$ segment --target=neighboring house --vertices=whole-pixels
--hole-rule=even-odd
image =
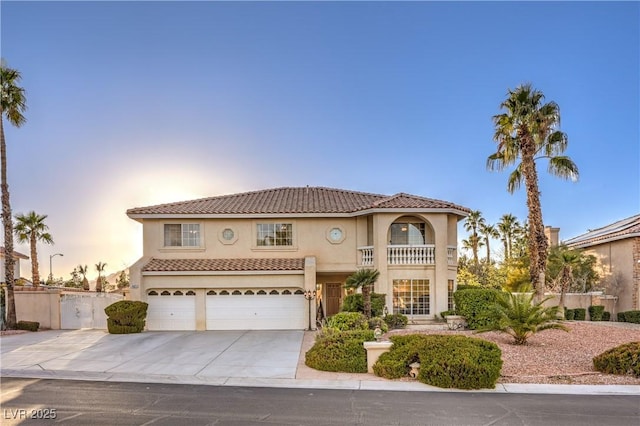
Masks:
[[[15,260],[14,271],[14,279],[17,279],[21,277],[20,266],[20,260],[22,259],[26,260],[30,258],[25,255],[14,250],[13,252],[13,256]],[[0,282],[5,282],[5,248],[0,246]]]
[[[457,258],[457,225],[471,210],[453,203],[402,193],[390,196],[319,187],[300,187],[271,189],[127,210],[127,216],[143,224],[143,257],[130,268],[130,299],[149,302],[147,326],[150,330],[188,329],[195,330],[226,329],[303,329],[315,324],[317,314],[328,316],[338,312],[345,293],[343,286],[347,277],[359,268],[375,268],[381,272],[374,291],[385,294],[389,313],[402,313],[414,319],[430,319],[452,307],[452,294],[455,287]]]
[[[568,246],[574,248],[583,248],[587,254],[593,254],[598,258],[601,268],[601,278],[605,285],[606,293],[618,297],[616,312],[640,309],[640,214],[634,216],[588,232],[582,235],[563,241]]]

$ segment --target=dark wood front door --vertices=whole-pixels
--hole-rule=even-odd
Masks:
[[[341,303],[342,291],[342,283],[327,283],[326,286],[326,315],[329,316],[333,315],[339,312]]]

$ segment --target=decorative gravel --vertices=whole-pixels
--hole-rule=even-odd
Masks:
[[[627,384],[640,385],[640,377],[603,374],[594,369],[592,361],[593,357],[621,344],[640,340],[640,325],[636,324],[608,322],[566,322],[569,332],[558,330],[545,330],[530,337],[526,346],[513,345],[513,339],[509,335],[493,332],[477,334],[471,331],[430,330],[413,330],[409,329],[392,331],[387,335],[408,334],[460,334],[484,339],[496,343],[502,351],[503,367],[500,383],[579,384]]]

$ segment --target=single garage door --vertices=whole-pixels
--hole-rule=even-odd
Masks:
[[[206,301],[206,326],[208,330],[267,330],[290,329],[306,329],[308,321],[306,311],[308,304],[301,289],[241,289],[232,290],[211,290],[207,292]]]
[[[148,330],[196,330],[195,293],[193,290],[153,290],[148,293],[147,301],[149,305],[148,307],[146,324]]]

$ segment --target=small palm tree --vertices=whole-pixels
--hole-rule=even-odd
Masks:
[[[556,281],[559,285],[560,289],[560,297],[558,307],[558,316],[564,319],[564,303],[565,295],[574,280],[573,270],[581,264],[581,253],[577,250],[570,249],[565,246],[559,246],[550,253],[550,261],[557,263],[560,267],[560,271],[556,277]]]
[[[491,264],[490,251],[490,240],[493,238],[498,238],[500,235],[495,225],[484,223],[482,223],[479,230],[483,237],[484,242],[486,246],[487,254],[486,261],[487,259],[487,264]]]
[[[83,277],[82,282],[82,286],[85,291],[89,291],[90,287],[89,282],[86,276],[86,275],[88,271],[88,266],[86,265],[78,265],[77,267],[78,271],[82,276]]]
[[[102,292],[103,288],[103,279],[102,275],[101,275],[107,265],[107,264],[102,262],[98,262],[95,266],[98,273],[98,277],[96,281],[96,292]]]
[[[504,247],[504,257],[507,262],[512,257],[513,249],[513,242],[515,238],[518,231],[519,223],[517,219],[514,215],[510,214],[504,214],[501,218],[497,225],[497,230],[503,243]]]
[[[361,288],[362,293],[364,314],[368,320],[371,318],[371,291],[380,274],[379,270],[371,269],[361,269],[351,275],[346,280],[345,287],[350,288]]]
[[[20,127],[26,120],[23,113],[26,109],[25,89],[17,85],[21,79],[20,72],[9,67],[2,61],[0,65],[0,160],[2,219],[4,231],[5,259],[5,274],[4,281],[6,285],[6,328],[15,330],[17,322],[14,295],[14,271],[15,259],[13,255],[13,224],[10,201],[9,187],[7,177],[7,154],[4,130],[4,118],[15,127]]]
[[[19,242],[24,243],[29,243],[30,248],[32,271],[32,282],[35,287],[39,286],[40,281],[38,260],[37,253],[37,242],[42,242],[46,244],[53,244],[52,236],[47,232],[48,227],[44,222],[48,215],[39,215],[32,211],[27,214],[19,214],[15,216],[16,220],[16,224],[14,232]]]
[[[471,244],[471,248],[473,255],[474,265],[477,267],[479,263],[478,257],[478,253],[479,245],[480,240],[478,236],[478,231],[479,227],[485,223],[485,219],[482,217],[482,213],[479,210],[471,211],[465,220],[464,227],[467,232],[472,232],[468,240]]]
[[[527,339],[532,335],[541,331],[551,329],[570,330],[557,320],[558,306],[546,307],[542,305],[550,298],[546,298],[539,302],[535,303],[533,301],[535,294],[519,293],[502,293],[493,307],[494,319],[486,326],[476,331],[479,333],[491,331],[496,331],[509,334],[513,337],[515,345],[523,345],[527,343]]]

